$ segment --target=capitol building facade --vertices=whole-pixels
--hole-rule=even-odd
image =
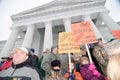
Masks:
[[[52,45],[54,45],[58,44],[58,33],[62,31],[63,32],[70,32],[71,30],[70,26],[71,26],[72,23],[76,23],[84,21],[88,21],[91,23],[97,38],[101,38],[105,41],[107,42],[108,41],[112,38],[114,38],[111,32],[112,30],[116,30],[120,29],[120,26],[108,15],[109,11],[106,9],[105,4],[106,0],[65,0],[53,0],[52,2],[42,5],[32,9],[28,10],[25,11],[11,16],[11,18],[13,22],[11,29],[12,31],[7,41],[1,41],[0,44],[0,49],[1,53],[0,56],[8,56],[9,54],[13,49],[15,47],[21,46],[29,48],[33,48],[36,50],[36,54],[39,54],[47,48],[50,49]]]

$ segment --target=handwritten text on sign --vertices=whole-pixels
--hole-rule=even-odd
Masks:
[[[83,22],[72,24],[71,25],[72,36],[74,40],[74,44],[77,45],[84,44],[88,44],[97,42],[97,39],[95,35],[94,30],[93,30],[91,25],[89,21],[85,21],[87,22]]]
[[[112,33],[116,39],[120,39],[120,30],[112,30]]]
[[[63,33],[59,33],[59,41],[58,48],[59,46],[58,52],[61,53],[76,53],[80,52],[80,50],[79,46],[77,46],[73,45],[73,41],[72,36],[70,32],[61,32]]]

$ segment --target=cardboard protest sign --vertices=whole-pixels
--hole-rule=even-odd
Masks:
[[[112,32],[113,36],[117,39],[120,39],[120,30],[112,30]]]
[[[72,36],[74,40],[72,41],[74,41],[74,45],[87,44],[94,43],[98,41],[96,37],[93,29],[90,22],[88,21],[84,22],[83,22],[71,24],[71,28]]]
[[[80,50],[79,46],[77,46],[73,45],[73,40],[70,32],[61,32],[63,33],[59,33],[59,39],[58,43],[59,41],[58,45],[59,49],[58,50],[59,53],[79,53],[80,51]]]

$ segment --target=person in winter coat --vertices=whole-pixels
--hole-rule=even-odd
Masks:
[[[61,71],[61,64],[59,60],[55,60],[51,62],[51,71],[50,75],[45,79],[47,80],[68,80],[64,78]]]
[[[12,63],[13,53],[10,53],[9,57],[7,59],[2,65],[0,68],[0,71],[4,70],[12,66]]]
[[[108,54],[103,46],[102,40],[100,39],[99,38],[97,44],[96,42],[93,50],[93,53],[92,53],[96,60],[96,63],[95,64],[97,68],[99,71],[100,72],[105,75],[103,76],[106,76],[106,70],[108,62]]]
[[[42,55],[39,59],[36,65],[37,69],[38,67],[39,72],[41,72],[41,75],[44,80],[46,75],[45,72],[41,67],[41,64],[45,55],[48,53],[49,53],[49,49],[46,49],[46,50],[42,52]]]
[[[39,56],[35,55],[35,49],[31,48],[29,52],[29,63],[30,65],[35,67],[37,63],[39,58],[37,57]]]
[[[0,72],[0,80],[42,80],[39,78],[41,78],[39,74],[35,68],[30,66],[29,65],[27,59],[28,61],[29,54],[28,50],[26,48],[22,47],[17,47],[19,48],[15,48],[13,54],[13,62],[11,67],[7,69]]]
[[[90,64],[89,61],[88,57],[84,56],[82,56],[80,62],[81,63],[80,72],[83,78],[83,80],[104,80],[104,78],[97,70],[94,64],[95,63]]]
[[[51,48],[51,52],[45,55],[43,59],[41,64],[41,68],[46,72],[46,76],[48,76],[50,74],[51,66],[51,62],[54,60],[60,60],[61,64],[62,74],[64,74],[64,71],[67,71],[65,63],[66,65],[68,60],[67,57],[67,55],[65,54],[58,54],[58,46],[52,46]]]
[[[63,76],[67,79],[74,80],[83,80],[83,79],[79,70],[78,72],[76,69],[76,65],[73,60],[72,62],[71,60],[71,67],[72,71],[71,75],[69,71]],[[69,70],[69,69],[68,68],[68,70]]]
[[[51,53],[46,54],[43,59],[41,64],[41,68],[46,72],[46,75],[49,75],[50,74],[51,66],[51,62],[54,60],[59,60],[58,47],[57,46],[53,46],[51,49]]]

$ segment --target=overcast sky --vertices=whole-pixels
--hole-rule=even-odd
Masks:
[[[6,40],[9,36],[11,32],[11,30],[9,29],[12,25],[12,22],[10,18],[11,15],[21,12],[25,10],[33,8],[41,5],[52,1],[53,0],[0,0],[0,41],[2,40]],[[120,0],[107,0],[106,3],[106,5],[105,5],[110,11],[109,15],[117,22],[120,22]]]

